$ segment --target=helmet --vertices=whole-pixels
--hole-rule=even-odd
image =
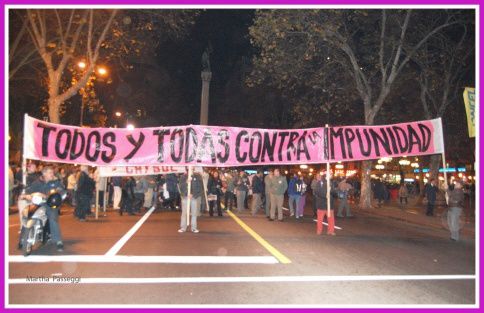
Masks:
[[[50,195],[47,200],[47,205],[53,209],[55,209],[59,207],[61,205],[62,201],[62,196],[58,193],[54,193]]]

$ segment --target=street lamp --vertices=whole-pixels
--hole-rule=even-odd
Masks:
[[[126,128],[131,131],[135,129],[134,125],[132,124],[128,124]]]
[[[77,62],[79,63],[77,64],[80,69],[85,69],[86,67],[86,63],[83,61],[79,61],[81,62]]]
[[[121,112],[115,112],[115,116],[117,117],[121,117],[122,113],[121,115]]]
[[[107,73],[107,69],[104,67],[100,67],[97,69],[97,73],[102,76],[105,76]]]

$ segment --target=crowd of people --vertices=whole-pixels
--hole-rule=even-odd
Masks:
[[[283,210],[288,210],[287,218],[303,219],[307,193],[312,193],[312,218],[317,218],[317,233],[321,234],[323,230],[322,220],[326,217],[328,224],[327,234],[334,235],[334,218],[353,217],[349,203],[350,198],[357,199],[360,192],[359,181],[343,178],[332,178],[329,194],[325,177],[318,173],[312,177],[300,173],[287,177],[277,168],[271,169],[264,175],[262,171],[249,175],[243,170],[239,171],[228,169],[206,169],[193,173],[189,183],[188,173],[147,176],[115,177],[107,178],[99,176],[97,169],[86,166],[37,164],[33,162],[28,164],[26,186],[22,185],[22,168],[13,164],[9,168],[9,179],[10,205],[18,202],[20,219],[23,208],[26,204],[19,201],[24,186],[28,192],[36,181],[58,181],[66,190],[68,204],[75,208],[74,215],[80,222],[85,222],[87,218],[93,214],[92,209],[95,199],[95,189],[99,192],[99,204],[103,205],[106,197],[108,207],[118,211],[120,215],[131,215],[140,214],[152,208],[164,210],[181,210],[180,233],[187,231],[187,219],[188,205],[190,201],[191,231],[197,233],[197,217],[208,212],[210,217],[216,216],[223,217],[225,209],[240,214],[247,210],[253,216],[262,211],[269,221],[284,221]],[[372,191],[380,206],[389,196],[388,187],[381,180],[372,181]],[[437,191],[434,180],[425,187],[425,193],[428,200],[427,215],[432,215]],[[398,190],[400,204],[407,204],[409,195],[414,192],[414,188],[402,183]],[[337,213],[327,211],[328,201],[334,210],[337,201]],[[56,240],[61,243],[60,230],[56,235]],[[288,208],[282,207],[287,195]],[[45,176],[46,168],[49,175]]]

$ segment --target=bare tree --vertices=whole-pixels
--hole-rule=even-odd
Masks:
[[[418,65],[419,77],[418,82],[420,86],[420,99],[426,118],[429,119],[443,117],[448,107],[452,104],[458,105],[458,101],[463,91],[464,83],[467,77],[473,76],[469,72],[470,65],[473,61],[472,57],[475,45],[473,37],[474,33],[472,24],[460,24],[452,28],[450,32],[442,32],[436,35],[424,45],[420,51],[413,56],[413,61]],[[432,179],[437,179],[441,160],[441,155],[432,155],[430,159],[430,173]]]
[[[331,61],[350,77],[364,108],[364,121],[366,125],[373,125],[377,116],[391,91],[392,87],[417,51],[431,38],[444,29],[456,23],[454,12],[441,10],[421,10],[417,11],[405,10],[274,10],[257,12],[254,24],[251,28],[251,37],[256,47],[261,49],[260,56],[255,58],[256,71],[262,76],[277,80],[282,88],[289,89],[287,76],[294,75],[295,81],[318,76],[309,74],[319,70],[314,64],[314,60],[323,58]],[[366,208],[371,207],[371,186],[370,181],[371,161],[364,161],[362,165],[362,187],[359,207]],[[416,37],[416,27],[420,26],[422,20],[431,21],[425,32],[419,32]],[[298,52],[295,59],[286,58],[293,50]],[[324,80],[316,79],[308,83],[314,85],[321,84]],[[327,86],[321,86],[321,90],[336,88],[334,84]],[[341,80],[338,84],[344,84],[349,81]]]

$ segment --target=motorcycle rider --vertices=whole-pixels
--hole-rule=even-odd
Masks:
[[[31,194],[36,192],[41,193],[47,197],[50,193],[54,190],[64,195],[66,191],[61,181],[55,177],[54,173],[54,169],[50,166],[45,166],[42,171],[42,176],[29,187],[25,190],[25,194],[19,196],[24,199],[31,200],[32,198]],[[53,240],[56,244],[57,251],[62,252],[64,246],[62,241],[60,229],[58,222],[59,209],[52,209],[48,204],[44,204],[46,208],[46,213],[48,218],[51,235]]]

